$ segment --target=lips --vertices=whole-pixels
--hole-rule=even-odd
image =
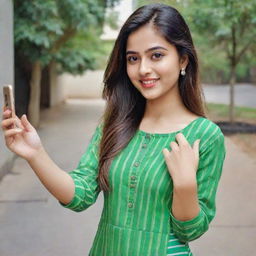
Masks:
[[[160,79],[158,78],[156,79],[146,79],[140,80],[141,85],[145,88],[150,88],[155,86],[157,81]]]

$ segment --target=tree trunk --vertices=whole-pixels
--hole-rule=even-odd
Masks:
[[[230,83],[230,96],[229,115],[229,120],[232,125],[234,123],[235,115],[234,111],[235,113],[234,105],[235,107],[234,100],[234,92],[236,80],[236,75],[237,57],[237,43],[236,30],[236,26],[233,22],[231,33],[232,31],[232,47],[230,59],[231,71],[229,85]],[[232,6],[233,8],[233,5]]]
[[[256,65],[252,66],[250,69],[250,73],[251,79],[250,79],[252,84],[255,85],[256,85]]]
[[[56,82],[57,74],[56,67],[56,63],[55,61],[51,61],[49,65],[49,79],[50,89],[50,93],[49,97],[50,107],[56,105],[56,93],[57,95],[56,86]]]
[[[49,71],[49,67],[48,65],[43,68],[42,69],[41,87],[40,104],[40,109],[50,108],[50,78]]]
[[[231,72],[229,84],[230,84],[230,97],[229,114],[229,121],[232,123],[234,123],[235,119],[235,112],[234,95],[234,89],[236,81],[236,65],[232,65],[231,68]]]
[[[39,126],[40,116],[40,103],[41,83],[41,71],[42,73],[41,67],[41,63],[38,61],[37,61],[32,64],[32,71],[30,85],[30,98],[28,110],[28,116],[30,121],[32,125],[36,128]]]

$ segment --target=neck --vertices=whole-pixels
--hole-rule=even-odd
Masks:
[[[186,116],[191,115],[190,111],[185,107],[180,96],[178,89],[178,87],[177,87],[173,89],[172,93],[168,93],[159,98],[151,100],[147,100],[146,104],[146,108],[144,118],[149,119],[156,121],[165,120],[182,121],[185,115]]]

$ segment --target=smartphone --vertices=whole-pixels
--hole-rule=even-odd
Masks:
[[[3,88],[4,103],[6,108],[10,109],[12,112],[12,117],[15,117],[15,107],[14,98],[13,89],[12,85],[5,85]]]

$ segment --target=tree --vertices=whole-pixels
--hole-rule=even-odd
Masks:
[[[212,47],[218,46],[219,49],[223,49],[229,62],[230,72],[229,80],[230,88],[230,96],[229,119],[232,124],[235,118],[234,107],[234,86],[236,82],[237,70],[237,66],[246,52],[255,47],[256,39],[256,2],[248,0],[241,1],[235,0],[219,0],[215,1],[205,0],[190,0],[192,8],[189,8],[190,16],[195,29],[199,33],[207,37]]]
[[[78,47],[79,38],[84,36],[88,45],[94,43],[99,36],[104,22],[104,14],[107,7],[113,4],[119,0],[68,0],[64,1],[50,0],[41,1],[37,0],[33,1],[25,0],[14,0],[14,31],[15,53],[20,63],[28,68],[31,72],[30,85],[30,98],[28,110],[28,115],[31,122],[36,128],[39,124],[40,102],[40,90],[42,67],[56,62],[60,64],[61,69],[73,73],[80,73],[89,68],[93,68],[94,57],[88,49]],[[93,37],[92,30],[94,31]]]
[[[189,0],[164,0],[163,3],[168,4],[175,7],[182,13],[194,34],[193,37],[200,45],[203,50],[203,58],[216,58],[211,52],[213,52],[222,55],[222,51],[225,54],[229,67],[230,100],[229,115],[230,122],[233,123],[235,118],[234,107],[234,88],[237,78],[237,67],[239,63],[245,59],[246,53],[256,51],[256,2],[249,0],[240,1],[238,0]],[[139,0],[138,5],[146,4],[147,1],[143,0]],[[222,60],[220,65],[225,66],[225,60]],[[150,0],[149,2],[157,2],[159,1]]]

